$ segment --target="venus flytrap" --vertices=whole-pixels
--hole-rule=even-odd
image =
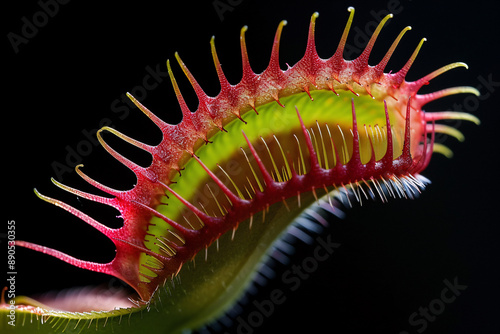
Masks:
[[[328,60],[317,55],[314,33],[317,13],[312,14],[305,54],[297,64],[282,71],[279,59],[280,37],[286,22],[281,22],[276,32],[268,68],[258,75],[250,66],[245,39],[246,27],[241,29],[242,80],[236,85],[229,83],[221,67],[213,38],[210,43],[213,58],[221,89],[217,97],[208,96],[177,54],[176,60],[191,84],[199,102],[197,110],[189,110],[167,61],[167,68],[183,117],[178,125],[167,124],[129,93],[128,98],[162,131],[163,138],[157,146],[144,144],[110,127],[105,127],[96,133],[99,142],[111,155],[134,172],[137,179],[135,187],[125,191],[115,190],[91,178],[77,165],[76,172],[86,181],[110,196],[101,196],[81,191],[54,180],[56,186],[79,197],[117,208],[123,219],[123,227],[111,229],[78,209],[35,191],[38,197],[73,214],[108,237],[116,246],[116,256],[110,263],[98,263],[77,259],[54,249],[19,240],[16,245],[51,255],[77,267],[111,275],[128,283],[137,293],[133,299],[134,307],[114,309],[83,309],[77,299],[65,304],[68,309],[58,310],[59,298],[40,304],[25,298],[16,299],[22,325],[16,329],[20,332],[63,333],[109,332],[179,333],[199,328],[219,317],[235,303],[248,286],[273,243],[281,237],[296,217],[327,193],[325,201],[336,207],[335,197],[349,204],[377,198],[384,202],[391,197],[415,198],[429,181],[419,174],[428,166],[433,152],[449,153],[449,149],[434,142],[435,132],[456,134],[457,130],[435,125],[436,121],[450,118],[478,122],[477,117],[461,112],[425,112],[422,107],[433,100],[457,93],[479,94],[476,88],[456,87],[419,95],[419,89],[444,72],[459,67],[467,67],[463,62],[446,65],[416,81],[408,82],[405,78],[425,39],[420,42],[404,66],[397,72],[384,73],[384,69],[402,37],[411,27],[403,29],[380,62],[374,66],[369,65],[369,55],[382,28],[392,15],[383,17],[359,58],[345,61],[343,54],[355,9],[349,8],[349,18],[336,51]],[[151,154],[153,162],[146,168],[124,157],[105,141],[110,134]],[[286,277],[290,280],[304,276],[312,263],[306,263]],[[327,246],[326,252],[333,251],[332,242],[322,239]],[[318,249],[318,256],[327,256]]]

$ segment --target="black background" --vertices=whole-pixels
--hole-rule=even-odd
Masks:
[[[349,5],[356,8],[353,26],[362,29],[375,18],[369,11],[387,11],[389,1],[244,1],[233,1],[232,11],[223,12],[222,21],[211,1],[161,2],[68,2],[15,54],[7,36],[9,32],[20,34],[24,16],[30,20],[41,7],[35,0],[6,5],[2,12],[4,85],[2,122],[3,134],[3,204],[4,220],[16,220],[16,238],[57,248],[80,258],[108,262],[113,256],[113,244],[76,218],[36,198],[33,187],[47,195],[62,199],[112,226],[117,226],[116,212],[68,195],[51,184],[50,177],[56,176],[51,165],[56,161],[64,164],[68,147],[75,149],[88,138],[82,132],[99,128],[101,121],[107,119],[119,130],[149,144],[159,143],[161,133],[136,108],[126,115],[112,111],[111,103],[143,82],[146,66],[166,68],[165,63],[177,50],[208,95],[217,95],[219,88],[210,53],[209,40],[214,34],[220,59],[230,83],[237,83],[241,77],[239,29],[248,24],[247,39],[250,61],[255,72],[261,72],[267,65],[276,27],[283,18],[289,22],[283,31],[280,56],[282,68],[299,60],[304,52],[310,14],[319,11],[316,33],[318,54],[324,58],[331,56],[335,50],[347,19]],[[348,210],[346,220],[333,219],[326,233],[343,245],[287,298],[254,333],[290,332],[308,328],[335,333],[417,333],[408,321],[408,316],[441,295],[445,279],[467,285],[467,289],[425,328],[425,333],[499,333],[500,327],[497,317],[500,310],[498,257],[500,228],[495,214],[498,204],[498,89],[492,93],[481,87],[484,98],[477,106],[470,103],[468,109],[481,119],[482,124],[454,123],[467,137],[462,144],[452,138],[438,137],[438,141],[450,146],[456,154],[451,160],[435,154],[430,166],[423,174],[433,182],[417,201],[393,200],[383,206],[378,201]],[[371,65],[379,61],[401,29],[410,24],[414,28],[405,36],[386,69],[396,71],[403,65],[422,37],[428,38],[406,79],[412,81],[448,63],[464,60],[470,69],[456,69],[434,80],[421,91],[428,92],[455,85],[480,85],[479,77],[500,82],[497,14],[500,9],[497,2],[480,0],[472,2],[400,0],[396,15],[381,33],[370,60]],[[84,272],[46,256],[17,248],[17,294],[30,294],[68,287],[101,283],[119,286],[117,282],[104,275]],[[85,173],[107,185],[121,189],[131,188],[134,176],[97,146],[83,160]],[[145,104],[160,117],[171,122],[179,122],[180,114],[170,82],[166,79],[148,95]],[[475,100],[458,95],[427,104],[426,110],[446,110]],[[196,108],[196,100],[179,67],[174,63],[174,71],[190,107]],[[73,172],[62,175],[63,183],[88,191],[92,189]],[[287,289],[277,277],[253,299],[268,299],[271,288]],[[126,154],[147,165],[149,157],[115,144]],[[313,254],[311,247],[298,247],[294,264]],[[348,43],[356,46],[352,30]]]

